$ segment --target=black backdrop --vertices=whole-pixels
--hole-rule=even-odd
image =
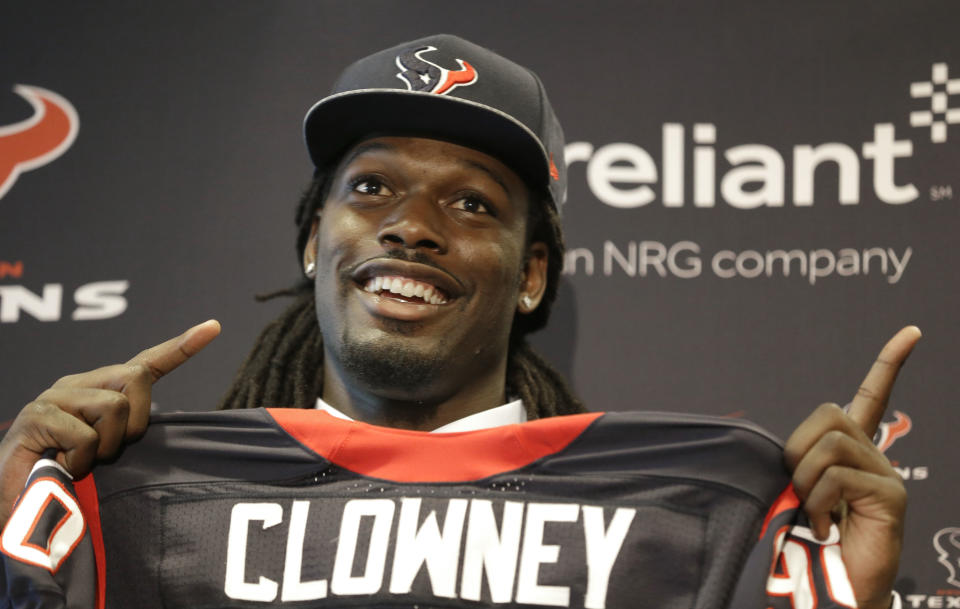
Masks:
[[[57,93],[75,109],[80,130],[58,158],[22,170],[0,198],[0,426],[60,375],[119,361],[208,317],[221,319],[225,332],[208,350],[157,388],[158,409],[209,410],[219,398],[258,331],[284,303],[254,304],[252,294],[287,286],[298,277],[292,219],[294,204],[311,173],[298,128],[304,111],[325,93],[342,65],[377,49],[440,30],[460,34],[534,68],[542,76],[567,133],[571,191],[564,217],[570,256],[553,322],[535,341],[595,410],[653,409],[744,415],[784,436],[821,401],[847,402],[885,339],[905,323],[917,323],[926,334],[899,381],[891,406],[913,424],[886,452],[905,477],[910,499],[905,557],[898,586],[911,607],[940,607],[960,594],[960,579],[939,562],[932,538],[960,523],[957,513],[957,405],[958,203],[960,199],[960,49],[955,34],[960,8],[955,2],[783,3],[738,0],[726,3],[630,2],[304,2],[7,3],[0,24],[0,181],[20,159],[7,143],[35,111],[13,87],[24,84]]]

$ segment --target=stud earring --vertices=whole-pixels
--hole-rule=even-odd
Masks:
[[[524,295],[521,300],[523,305],[528,311],[533,309],[533,302],[529,295]]]
[[[304,272],[307,278],[311,279],[315,279],[316,272],[315,263],[311,261],[307,263]]]

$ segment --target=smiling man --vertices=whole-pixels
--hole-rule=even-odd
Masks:
[[[565,192],[562,133],[537,76],[503,57],[454,36],[434,36],[389,48],[354,63],[307,115],[304,134],[317,172],[297,211],[298,251],[306,278],[286,293],[295,299],[288,311],[265,329],[221,406],[228,412],[149,415],[151,386],[217,336],[217,322],[206,322],[121,364],[63,378],[25,407],[0,446],[0,516],[7,524],[0,538],[8,607],[200,606],[419,607],[793,607],[891,607],[906,497],[899,477],[870,441],[902,363],[920,335],[906,327],[886,345],[847,410],[824,404],[782,446],[765,432],[742,421],[657,413],[586,413],[555,372],[525,344],[525,335],[545,325],[557,287],[563,248],[558,219]],[[114,460],[88,475],[96,458]]]
[[[513,316],[534,310],[546,287],[547,251],[543,242],[528,243],[527,223],[530,194],[519,176],[496,159],[480,151],[440,140],[406,137],[381,137],[363,141],[352,149],[336,169],[323,207],[313,224],[304,254],[304,265],[315,278],[316,313],[324,343],[323,395],[327,403],[342,405],[344,413],[367,422],[432,429],[503,402],[508,348]]]

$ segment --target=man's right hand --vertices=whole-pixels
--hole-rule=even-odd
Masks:
[[[47,449],[58,450],[56,460],[76,478],[86,475],[92,469],[95,459],[109,458],[116,454],[125,443],[140,436],[146,430],[150,413],[152,387],[155,382],[176,368],[212,341],[220,333],[220,324],[213,319],[188,329],[181,335],[143,351],[125,363],[100,368],[84,373],[63,377],[22,409],[0,444],[0,529],[5,524],[32,468]]]

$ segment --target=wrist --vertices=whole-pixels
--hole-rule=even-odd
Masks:
[[[896,590],[892,590],[888,599],[889,600],[858,604],[858,609],[903,609],[901,597]]]

